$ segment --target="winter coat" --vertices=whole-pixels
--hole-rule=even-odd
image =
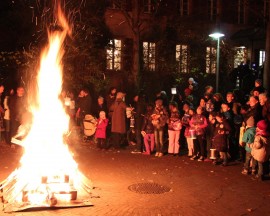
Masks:
[[[244,118],[245,124],[246,122],[249,118],[250,117],[252,116],[253,117],[255,121],[255,125],[256,125],[258,121],[263,119],[262,114],[262,106],[258,103],[254,106],[249,108],[247,112],[244,116]]]
[[[227,138],[231,130],[230,124],[224,119],[222,123],[217,122],[216,127],[214,131],[214,135],[212,140],[213,146],[217,151],[222,152],[227,152],[228,150],[228,143]]]
[[[112,105],[110,108],[110,114],[112,118],[112,125],[111,132],[115,133],[119,133],[122,134],[126,133],[126,109],[127,107],[125,102],[121,99],[116,99],[116,100]]]
[[[246,143],[245,148],[246,152],[249,152],[250,153],[252,149],[253,148],[251,148],[254,142],[255,137],[256,129],[255,127],[250,127],[246,129],[243,135],[242,142]]]
[[[134,113],[135,123],[135,129],[137,130],[141,130],[144,120],[144,118],[143,114],[145,113],[146,109],[146,104],[144,99],[140,99],[140,97],[137,103],[136,103],[134,107],[135,107]]]
[[[196,135],[201,135],[205,136],[205,130],[207,126],[207,120],[205,116],[197,114],[193,115],[189,123],[191,127],[194,127],[195,129]]]
[[[92,114],[92,99],[89,93],[88,95],[85,95],[87,96],[81,98],[80,101],[79,107],[80,109],[80,117],[83,118],[84,118],[86,114]]]
[[[266,162],[268,159],[269,161],[270,151],[270,138],[269,136],[265,137],[266,136],[258,135],[256,133],[255,137],[254,142],[252,146],[251,154],[255,160],[256,160],[261,163]]]
[[[168,125],[168,130],[178,131],[181,130],[182,126],[181,120],[180,118],[180,114],[178,110],[174,112],[171,112],[170,115]]]
[[[186,112],[182,118],[181,123],[182,121],[182,126],[186,127],[185,128],[184,135],[186,137],[190,137],[190,133],[189,132],[190,127],[189,123],[191,118],[192,117],[188,114]]]
[[[162,107],[155,107],[155,108],[152,114],[152,117],[155,116],[158,118],[154,118],[152,122],[155,128],[163,128],[166,124],[168,117],[168,113],[165,107],[161,106]]]
[[[106,130],[108,123],[109,120],[107,119],[98,119],[97,122],[96,130],[95,135],[96,138],[101,138],[106,139]]]
[[[146,113],[144,117],[144,123],[143,121],[142,131],[145,131],[147,135],[148,134],[153,134],[154,132],[154,127],[152,123],[152,119],[151,114],[153,113]]]
[[[262,109],[262,114],[263,118],[269,122],[270,122],[270,101],[269,98],[263,106]]]

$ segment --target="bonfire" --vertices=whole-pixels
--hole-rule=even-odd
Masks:
[[[20,166],[3,181],[0,188],[2,192],[2,199],[5,211],[16,211],[28,208],[39,207],[61,207],[83,205],[81,206],[90,205],[90,202],[84,198],[90,191],[89,182],[78,169],[78,166],[74,159],[67,145],[65,137],[69,129],[69,118],[64,109],[62,103],[59,99],[59,95],[62,89],[62,58],[64,54],[63,44],[67,35],[71,33],[68,23],[63,14],[59,5],[57,15],[57,22],[60,27],[57,31],[48,31],[48,44],[41,53],[40,64],[37,74],[36,89],[34,93],[36,101],[30,105],[29,110],[31,114],[31,125],[28,121],[27,125],[21,125],[20,129],[28,129],[20,131],[18,136],[24,135],[19,144],[24,147],[24,152],[20,162]]]

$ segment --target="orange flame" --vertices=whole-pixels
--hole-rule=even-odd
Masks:
[[[70,191],[69,185],[65,183],[59,184],[64,181],[65,176],[69,176],[74,187],[81,187],[82,176],[78,170],[77,165],[68,149],[63,137],[68,130],[69,118],[65,112],[62,104],[58,97],[61,91],[62,85],[62,66],[61,61],[64,54],[63,43],[68,33],[71,33],[66,20],[59,6],[58,8],[58,20],[64,30],[60,31],[48,32],[49,43],[42,53],[41,58],[40,67],[37,79],[38,90],[37,106],[32,105],[30,109],[33,115],[33,119],[31,127],[26,137],[22,140],[22,144],[25,148],[25,152],[21,159],[21,166],[10,175],[6,181],[6,185],[11,184],[8,189],[6,198],[10,203],[10,200],[22,201],[22,191],[32,192],[28,194],[28,201],[32,203],[42,203],[50,191]],[[47,177],[46,181],[51,182],[50,186],[41,184],[42,178]],[[44,191],[41,193],[32,193],[35,191]]]

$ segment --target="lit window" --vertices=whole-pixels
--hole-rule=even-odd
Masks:
[[[189,0],[180,0],[180,15],[183,16],[189,15]]]
[[[121,70],[121,40],[119,40],[113,39],[115,40],[110,40],[109,44],[106,51],[107,51],[107,69],[112,70]]]
[[[144,67],[146,70],[155,71],[155,43],[147,42],[143,42],[143,53]]]
[[[208,0],[208,16],[211,21],[215,21],[217,17],[218,12],[217,1],[218,0]]]
[[[152,13],[153,12],[155,7],[154,6],[154,0],[145,0],[143,1],[144,11],[146,13]]]
[[[187,73],[188,71],[188,46],[186,45],[176,45],[176,57],[177,67],[177,71],[183,73]]]
[[[246,22],[246,13],[248,4],[248,0],[238,0],[238,24],[245,24]]]
[[[206,50],[206,73],[216,73],[216,54],[217,56],[216,48],[212,47],[207,47]]]
[[[265,60],[265,51],[264,50],[260,50],[259,55],[259,66],[262,66],[264,64]]]
[[[238,47],[235,49],[234,62],[234,68],[236,68],[240,65],[244,63],[242,62],[247,62],[247,49],[244,47]]]

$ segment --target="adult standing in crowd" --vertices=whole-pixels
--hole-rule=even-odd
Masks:
[[[93,113],[96,118],[99,118],[99,115],[100,111],[104,111],[106,114],[106,115],[108,114],[107,107],[106,103],[105,102],[104,97],[100,96],[99,95],[95,103],[94,104],[94,109]]]
[[[81,97],[79,101],[78,108],[76,114],[76,116],[80,119],[81,133],[83,133],[83,120],[85,117],[85,115],[93,113],[92,112],[92,99],[90,95],[89,90],[87,88],[83,88],[80,93]]]
[[[143,150],[143,145],[141,131],[142,131],[142,127],[144,120],[144,115],[146,111],[146,102],[145,95],[142,93],[144,92],[141,92],[133,98],[134,104],[134,110],[135,127],[136,145],[135,153],[136,152],[142,152]]]
[[[24,116],[27,112],[27,105],[25,96],[25,92],[24,87],[20,86],[16,88],[16,94],[12,96],[10,96],[9,106],[10,110],[10,133],[11,137],[12,137],[17,134],[19,126],[23,123],[23,118]]]
[[[9,104],[10,98],[13,94],[14,96],[14,90],[12,89],[10,90],[6,93],[6,94],[4,98],[4,103],[3,101],[5,113],[4,115],[4,119],[5,135],[5,140],[7,144],[10,144],[11,139],[10,130],[10,111]]]
[[[106,97],[107,110],[109,110],[113,103],[114,103],[116,99],[116,95],[117,91],[116,87],[111,87],[109,91],[109,93]]]
[[[249,97],[249,99],[248,103],[249,107],[245,115],[244,116],[244,122],[246,126],[246,121],[249,117],[253,116],[255,121],[255,126],[259,120],[262,120],[262,107],[259,102],[259,98],[253,95]]]
[[[116,100],[115,101],[111,106],[109,111],[109,115],[111,116],[112,125],[111,126],[112,138],[112,145],[116,148],[124,147],[124,142],[126,131],[126,110],[127,106],[125,102],[124,103],[124,98],[125,94],[121,92],[118,92],[116,96]]]
[[[268,120],[266,121],[270,122],[270,100],[268,96],[267,97],[267,93],[261,93],[259,96],[259,102],[262,107],[262,115],[263,119]]]
[[[2,136],[2,131],[4,131],[4,117],[3,119],[5,111],[3,107],[4,107],[3,104],[2,98],[4,90],[4,86],[2,83],[0,86],[0,143],[2,140],[2,138],[1,134]]]

